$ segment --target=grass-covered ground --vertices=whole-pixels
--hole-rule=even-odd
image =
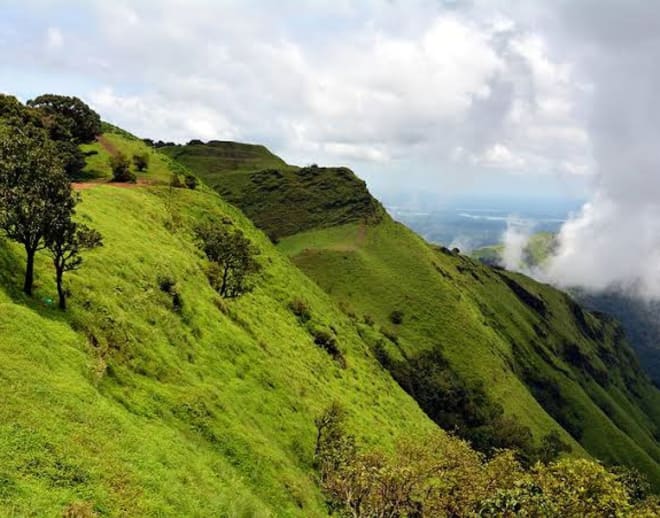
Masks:
[[[371,197],[364,182],[356,177],[347,167],[319,167],[315,165],[301,168],[289,165],[262,146],[227,142],[213,141],[206,144],[192,144],[160,148],[164,153],[191,169],[208,185],[221,194],[224,199],[238,206],[253,222],[273,239],[320,227],[330,227],[363,220],[379,220],[383,213],[381,205]]]
[[[467,379],[484,382],[488,395],[504,406],[505,412],[529,427],[537,441],[552,428],[558,430],[579,455],[581,450],[578,442],[594,457],[610,463],[636,466],[651,478],[657,488],[660,483],[660,448],[657,441],[657,430],[660,423],[660,394],[643,375],[616,325],[583,312],[561,292],[522,276],[490,268],[466,257],[430,246],[405,227],[387,218],[378,225],[350,225],[298,234],[282,240],[279,247],[347,311],[359,316],[369,315],[386,335],[394,335],[399,344],[386,340],[390,355],[413,359],[423,352],[439,347],[455,371]],[[403,311],[403,323],[396,325],[389,320],[394,310]]]
[[[286,236],[278,246],[355,320],[375,324],[361,324],[361,334],[377,353],[384,347],[389,363],[407,361],[412,365],[430,351],[439,351],[455,373],[472,386],[482,384],[488,398],[530,429],[536,442],[554,428],[579,456],[586,452],[609,463],[636,466],[660,489],[660,394],[640,370],[637,362],[616,323],[584,312],[563,293],[523,276],[489,268],[478,261],[430,246],[414,233],[380,213],[378,219],[361,214],[350,222],[332,220],[333,210],[322,223],[312,219],[319,209],[318,197],[326,195],[353,198],[356,192],[369,195],[362,183],[359,188],[353,175],[335,176],[321,184],[311,183],[306,201],[293,211],[285,196],[255,196],[251,184],[260,183],[263,173],[251,161],[223,146],[198,145],[169,148],[191,169],[248,214],[258,206],[256,224],[276,236]],[[524,259],[538,265],[555,243],[551,234],[533,235]],[[263,148],[249,148],[264,160],[278,159]],[[391,322],[394,310],[405,313],[401,325]],[[281,184],[276,181],[273,191],[277,193]],[[434,399],[431,393],[417,399]],[[290,165],[288,175],[296,173]]]
[[[72,503],[105,516],[322,516],[327,513],[312,464],[315,436],[314,418],[333,401],[338,401],[349,411],[349,427],[365,445],[388,447],[395,438],[435,428],[412,399],[404,393],[374,359],[355,326],[314,282],[293,266],[247,218],[212,192],[139,185],[130,189],[101,184],[82,190],[78,218],[102,233],[105,246],[86,255],[82,269],[66,275],[71,294],[69,312],[61,313],[49,304],[55,293],[52,270],[45,254],[38,260],[35,298],[27,300],[20,292],[23,261],[21,250],[6,241],[0,242],[0,356],[2,363],[0,446],[0,516],[60,516]],[[210,216],[244,231],[260,250],[262,268],[254,292],[230,301],[221,299],[210,287],[203,268],[205,263],[192,238],[192,226]],[[344,369],[320,348],[288,307],[294,297],[303,299],[311,311],[313,325],[333,333],[348,365]],[[173,280],[184,304],[177,310],[170,295],[159,288],[162,279]],[[120,135],[107,136],[119,150],[131,150],[136,141]]]

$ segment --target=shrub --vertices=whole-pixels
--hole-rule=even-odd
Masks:
[[[64,510],[62,514],[63,518],[93,518],[98,516],[94,509],[93,505],[89,502],[74,502],[67,506]]]
[[[183,300],[177,289],[176,285],[176,281],[170,277],[166,276],[163,276],[158,278],[158,284],[161,291],[171,296],[173,309],[174,311],[179,312],[183,307]]]
[[[328,353],[340,366],[344,367],[346,366],[344,357],[337,345],[335,337],[328,331],[321,329],[312,329],[311,333],[314,339],[314,343]]]
[[[538,464],[527,470],[510,450],[497,451],[490,459],[480,455],[463,442],[445,434],[436,433],[399,441],[393,453],[362,449],[345,429],[345,411],[335,403],[315,420],[317,435],[314,466],[319,470],[321,488],[329,501],[331,514],[351,516],[651,516],[657,516],[660,509],[656,498],[645,498],[645,486],[638,481],[636,476],[620,475],[609,472],[598,463],[583,459],[565,459],[548,465]]]
[[[149,163],[150,158],[148,153],[144,152],[144,153],[133,154],[133,163],[137,171],[143,172],[147,170]]]
[[[403,323],[404,312],[400,310],[393,310],[390,315],[389,318],[392,324],[399,325]]]
[[[308,305],[303,299],[299,298],[294,298],[289,304],[289,308],[294,315],[303,323],[308,322],[311,318],[311,313],[310,309]]]
[[[109,161],[113,176],[113,181],[118,182],[135,182],[136,176],[131,172],[129,159],[124,153],[118,153],[111,156]]]
[[[184,180],[185,186],[189,189],[193,190],[197,188],[198,184],[198,180],[194,175],[188,174],[186,174]]]

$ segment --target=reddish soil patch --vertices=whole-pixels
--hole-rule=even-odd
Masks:
[[[113,156],[118,154],[119,152],[117,148],[103,135],[99,136],[97,139],[99,143],[109,154],[113,155]]]
[[[366,240],[367,234],[367,225],[363,223],[362,222],[359,226],[356,241],[356,245],[361,248],[364,244]]]
[[[90,182],[74,182],[71,184],[73,189],[77,191],[85,190],[103,185],[107,185],[122,188],[134,188],[144,186],[155,185],[155,183],[146,178],[138,178],[136,183],[132,183],[112,182],[106,180],[102,181]]]

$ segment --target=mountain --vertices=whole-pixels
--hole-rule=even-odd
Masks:
[[[637,466],[658,486],[660,482],[660,448],[658,444],[660,417],[660,394],[642,372],[617,323],[603,315],[587,312],[562,292],[524,276],[487,265],[443,248],[432,246],[386,214],[374,219],[371,212],[356,213],[354,221],[334,224],[332,212],[323,224],[293,234],[294,224],[266,228],[280,236],[278,248],[323,289],[356,322],[367,322],[362,332],[380,362],[434,420],[444,426],[457,429],[477,445],[507,444],[497,433],[508,426],[514,441],[523,446],[527,430],[536,444],[553,429],[579,454],[584,452],[609,463]],[[203,151],[207,158],[213,149],[197,145],[172,148],[166,153],[178,157],[199,176],[223,193],[223,174],[227,173],[233,202],[248,214],[256,210],[281,213],[280,193],[258,200],[252,194],[264,171],[250,171],[247,165],[237,173],[222,162],[232,150],[223,148],[212,172],[198,165],[195,156]],[[449,408],[438,394],[449,389],[461,394],[466,406],[474,406],[474,411]],[[334,177],[337,192],[358,185],[354,177]],[[288,167],[289,174],[297,174],[302,184],[311,170]]]
[[[354,493],[361,483],[393,485],[440,455],[443,469],[428,482],[433,505],[448,501],[446,510],[425,515],[513,512],[523,500],[564,515],[567,509],[581,509],[588,514],[604,505],[631,513],[640,500],[633,472],[609,473],[584,459],[592,457],[641,469],[658,490],[658,392],[641,373],[615,322],[584,311],[562,292],[427,243],[389,216],[348,168],[291,168],[259,146],[217,142],[158,148],[106,123],[96,141],[82,146],[86,163],[73,185],[81,197],[76,219],[102,233],[104,246],[85,253],[82,268],[67,273],[68,310],[54,308],[55,285],[49,256],[38,254],[34,297],[25,296],[20,288],[25,263],[22,250],[10,240],[0,240],[0,340],[2,415],[0,430],[0,516],[322,516],[351,507],[337,496]],[[252,290],[236,297],[221,297],[198,229],[211,227],[247,239],[260,269],[254,274]],[[112,183],[110,157],[147,155],[149,167],[132,183]],[[204,183],[222,189],[224,172],[230,172],[231,204]],[[468,438],[487,458],[443,430]],[[516,456],[496,453],[500,447],[515,447]],[[293,198],[306,208],[286,212]],[[407,494],[414,508],[423,497]],[[331,472],[333,462],[348,471]]]
[[[51,306],[55,288],[47,255],[38,257],[35,298],[27,298],[20,292],[23,261],[20,249],[8,241],[0,241],[0,341],[2,399],[0,505],[2,516],[60,516],[64,508],[79,501],[93,502],[96,514],[105,516],[326,516],[324,499],[318,487],[313,462],[316,416],[337,400],[348,410],[350,430],[367,443],[388,447],[399,435],[431,431],[435,426],[371,356],[354,323],[338,309],[329,296],[289,262],[241,212],[204,186],[194,190],[169,188],[170,177],[186,170],[135,138],[107,126],[98,142],[84,147],[88,154],[87,182],[75,184],[82,198],[78,211],[79,218],[103,234],[104,246],[87,254],[82,269],[69,273],[70,307],[65,314]],[[222,299],[208,284],[204,261],[191,231],[198,222],[210,218],[244,232],[259,250],[263,271],[253,292],[235,300]],[[110,173],[106,158],[112,153],[141,151],[150,154],[149,172],[139,174],[137,185],[107,183]],[[289,307],[293,298],[306,300],[314,327],[333,333],[347,365],[345,369],[323,350]]]
[[[652,379],[656,385],[660,384],[660,322],[658,318],[660,311],[660,302],[639,297],[629,290],[613,288],[600,291],[589,290],[584,288],[570,288],[570,293],[579,303],[589,310],[606,314],[616,319],[621,325],[627,340],[639,358],[641,366]],[[555,234],[544,232],[532,234],[523,250],[521,269],[528,271],[540,266],[550,257],[556,244]],[[473,250],[471,257],[489,265],[503,265],[504,245],[494,245]]]

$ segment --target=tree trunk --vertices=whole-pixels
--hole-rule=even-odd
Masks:
[[[63,273],[62,269],[56,266],[56,279],[57,289],[59,301],[58,305],[61,310],[66,310],[66,293],[63,287]]]
[[[32,296],[33,287],[34,271],[34,260],[36,251],[26,248],[26,255],[27,255],[25,276],[23,292],[27,295]]]
[[[227,283],[229,271],[229,266],[225,264],[223,275],[221,289],[221,296],[226,297],[228,288]]]

